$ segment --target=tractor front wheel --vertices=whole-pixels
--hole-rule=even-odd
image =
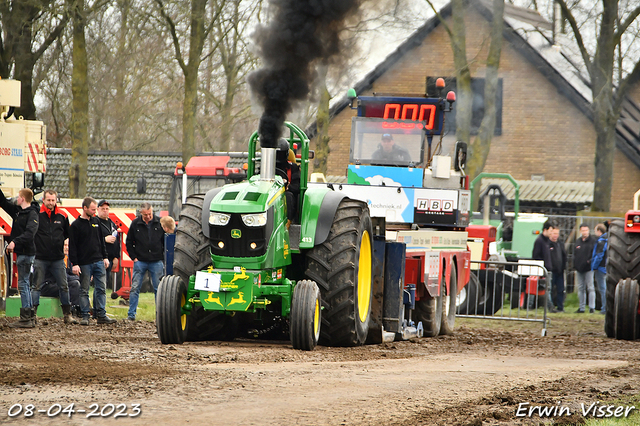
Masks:
[[[182,308],[186,302],[186,297],[187,293],[186,288],[180,276],[164,276],[160,283],[157,291],[156,322],[157,332],[160,339],[163,344],[181,344],[185,341],[187,334],[187,316],[182,313]]]
[[[307,280],[303,280],[298,282],[294,289],[291,304],[290,331],[290,337],[293,348],[308,351],[313,350],[316,346],[320,337],[321,319],[321,301],[320,292],[315,282]]]
[[[627,278],[619,282],[616,287],[615,294],[614,312],[615,322],[615,338],[619,340],[634,340],[640,337],[639,330],[640,326],[640,322],[638,313],[638,309],[640,297],[640,292],[637,281]]]

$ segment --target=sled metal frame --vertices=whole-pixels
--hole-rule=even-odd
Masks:
[[[465,302],[467,314],[457,314],[456,317],[467,318],[513,321],[538,322],[542,324],[541,336],[547,336],[548,319],[547,315],[551,292],[551,274],[539,261],[527,260],[516,262],[484,261],[472,261],[470,263],[478,268],[472,268],[472,272],[478,277],[479,287],[490,290],[482,295],[476,292],[475,297],[467,297]],[[488,300],[502,302],[499,308],[492,307]],[[541,278],[545,278],[544,284],[539,283]]]

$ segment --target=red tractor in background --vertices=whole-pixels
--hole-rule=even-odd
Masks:
[[[640,337],[640,289],[638,285],[640,278],[640,210],[639,205],[640,189],[634,195],[634,209],[627,212],[624,219],[612,221],[609,227],[609,233],[607,255],[606,298],[605,332],[608,337],[614,337],[620,340],[634,340]]]

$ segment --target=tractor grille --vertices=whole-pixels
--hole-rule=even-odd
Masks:
[[[272,215],[268,213],[267,225],[262,227],[249,227],[244,224],[240,214],[231,214],[231,218],[226,226],[216,226],[210,225],[210,238],[212,254],[219,256],[236,257],[256,257],[265,254],[269,237],[271,233],[272,225]],[[250,247],[255,242],[255,248]]]

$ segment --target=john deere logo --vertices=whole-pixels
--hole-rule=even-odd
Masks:
[[[232,229],[231,232],[231,237],[235,239],[237,239],[241,238],[241,230],[237,229]]]

